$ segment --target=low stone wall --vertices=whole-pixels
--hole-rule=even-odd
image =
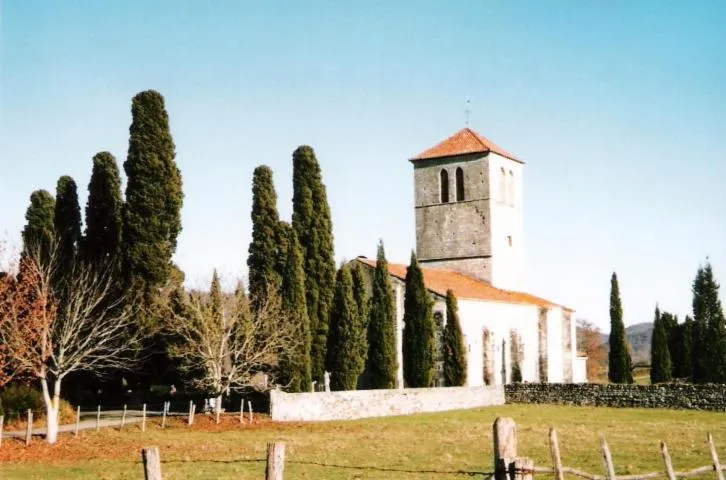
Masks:
[[[426,412],[436,412],[504,404],[504,389],[500,387],[441,387],[443,388],[414,389],[368,390],[335,392],[287,393],[275,390],[270,392],[271,419],[275,421],[311,421],[348,420],[362,418],[402,415]]]
[[[548,404],[619,407],[690,409],[720,411],[726,411],[726,385],[718,384],[676,384],[648,385],[594,384],[511,384],[505,386],[506,403]]]

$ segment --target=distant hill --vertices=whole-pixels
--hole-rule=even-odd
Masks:
[[[644,322],[629,326],[625,329],[628,342],[632,349],[632,358],[634,362],[650,362],[650,351],[653,326],[653,322]],[[608,343],[609,335],[602,333],[602,341],[608,349]]]

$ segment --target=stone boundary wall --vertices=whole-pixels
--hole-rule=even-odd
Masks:
[[[270,413],[273,421],[312,421],[349,420],[363,418],[403,415],[427,412],[435,412],[474,408],[495,405],[503,405],[505,401],[504,390],[500,385],[487,387],[448,387],[420,389],[361,390],[357,391],[301,393],[287,393],[276,390],[270,391]]]
[[[677,383],[656,385],[590,384],[510,384],[505,386],[506,404],[548,404],[613,407],[656,408],[687,409],[721,411],[726,411],[726,385],[718,384],[681,384]]]

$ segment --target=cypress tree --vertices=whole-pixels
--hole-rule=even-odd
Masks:
[[[58,272],[59,279],[69,273],[72,269],[81,239],[81,213],[78,199],[76,182],[69,176],[61,176],[57,182],[54,223],[57,242],[59,267]]]
[[[406,385],[411,388],[425,388],[431,386],[434,374],[435,362],[435,327],[432,312],[432,301],[425,286],[422,272],[419,266],[415,253],[412,252],[410,265],[407,269],[405,282],[404,317],[404,328],[402,337],[403,357],[403,372]]]
[[[99,152],[93,158],[93,168],[88,187],[88,198],[85,210],[85,233],[82,245],[83,258],[89,263],[99,265],[118,258],[121,239],[122,225],[122,212],[121,183],[118,166],[115,158],[110,152]]]
[[[672,378],[681,378],[680,371],[682,363],[682,330],[679,325],[678,316],[665,311],[660,314],[665,331],[667,340],[668,349],[670,356]]]
[[[356,262],[350,266],[351,270],[353,285],[353,293],[364,328],[367,329],[369,320],[369,303],[366,291],[366,283],[362,269],[359,263]]]
[[[632,362],[628,348],[627,340],[622,316],[623,315],[618,283],[616,273],[613,273],[611,279],[610,306],[610,315],[611,327],[609,339],[609,361],[608,378],[613,383],[633,383],[632,372],[631,368]]]
[[[694,340],[693,351],[695,355],[694,362],[694,380],[719,383],[726,382],[726,323],[718,294],[719,286],[714,278],[711,266],[707,261],[706,267],[699,268],[693,288],[694,296],[693,303],[694,325]]]
[[[353,291],[353,281],[349,265],[343,265],[339,270],[336,276],[336,285],[330,323],[326,365],[331,374],[331,390],[355,390],[360,376],[363,372],[365,364],[366,344],[365,332]]]
[[[222,322],[223,318],[222,305],[222,293],[218,274],[216,269],[214,269],[210,289],[210,300],[209,305],[211,317],[215,319],[218,322]]]
[[[291,354],[285,361],[283,367],[283,380],[289,385],[288,390],[292,392],[298,392],[309,391],[312,380],[311,375],[310,353],[311,341],[310,328],[306,302],[304,282],[305,276],[302,252],[297,236],[290,226],[286,225],[289,237],[285,271],[282,277],[282,296],[283,304],[294,322],[298,325],[299,333],[302,340],[296,351]]]
[[[279,241],[285,228],[281,226],[277,209],[277,196],[274,188],[272,171],[268,166],[262,165],[254,169],[252,190],[253,194],[251,218],[252,222],[252,240],[248,250],[249,254],[247,262],[249,270],[249,279],[248,284],[250,299],[254,308],[267,294],[267,288],[272,285],[276,288],[280,286],[281,278],[279,269],[280,257]]]
[[[683,324],[679,326],[681,342],[681,363],[679,369],[679,374],[681,378],[691,379],[693,376],[693,368],[692,364],[693,350],[693,319],[687,315]]]
[[[398,365],[396,347],[396,324],[395,307],[393,293],[390,283],[387,263],[384,250],[383,242],[381,241],[378,246],[377,259],[372,286],[368,330],[368,350],[366,371],[370,388],[377,389],[393,389],[396,385]]]
[[[312,378],[322,383],[323,379],[331,307],[335,285],[336,268],[334,258],[332,223],[325,186],[322,181],[321,171],[312,148],[308,146],[299,146],[293,154],[293,207],[292,224],[302,247],[305,264],[305,285],[308,313],[310,319],[312,338],[311,352]]]
[[[668,348],[668,337],[665,323],[658,307],[656,305],[653,332],[651,342],[651,362],[650,379],[652,384],[667,382],[672,379],[672,368],[669,349]]]
[[[38,252],[42,261],[46,261],[53,247],[55,235],[54,230],[55,201],[52,195],[45,190],[35,190],[30,197],[30,204],[26,211],[25,217],[27,222],[22,233],[22,237],[24,245],[23,250],[23,255]]]
[[[183,202],[181,174],[175,162],[175,147],[169,127],[169,120],[162,95],[154,90],[139,92],[132,100],[132,119],[127,160],[123,164],[127,178],[126,201],[123,211],[122,254],[122,267],[127,286],[140,289],[148,295],[156,288],[164,284],[169,277],[172,257],[176,249],[177,237],[181,230],[180,212]]]
[[[447,322],[444,331],[444,375],[446,386],[465,386],[467,379],[467,365],[466,350],[464,344],[463,335],[459,321],[457,300],[452,290],[448,290],[446,298],[447,316]]]

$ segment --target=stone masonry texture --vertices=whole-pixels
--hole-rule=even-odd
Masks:
[[[368,390],[333,392],[287,393],[276,390],[270,391],[270,400],[271,416],[273,421],[312,421],[349,420],[363,418],[403,415],[427,412],[436,412],[504,404],[504,390],[500,385],[487,387],[450,387],[419,389]]]
[[[487,281],[491,281],[491,259],[490,198],[488,171],[488,156],[479,154],[475,154],[414,162],[416,233],[417,256],[423,265],[454,269]],[[449,182],[449,203],[440,203],[440,174],[442,170],[447,170]],[[465,191],[463,201],[456,201],[456,171],[459,167],[463,170]]]
[[[653,385],[591,384],[510,384],[505,386],[506,404],[546,404],[615,407],[656,408],[684,409],[726,411],[726,384],[694,384],[676,383]]]

